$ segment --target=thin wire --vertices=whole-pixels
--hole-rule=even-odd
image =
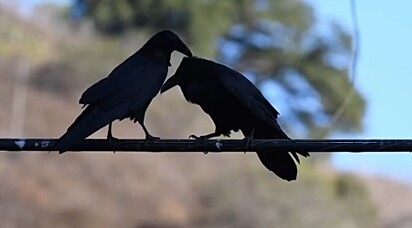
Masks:
[[[355,86],[357,75],[358,55],[360,48],[360,31],[358,21],[356,2],[355,0],[350,0],[350,5],[353,31],[352,46],[351,64],[348,69],[348,73],[351,80],[350,83],[350,88],[347,95],[342,103],[332,116],[330,125],[326,131],[320,136],[324,139],[332,129],[335,128],[340,119],[350,103],[352,101],[355,90]]]
[[[111,142],[104,139],[87,139],[81,143],[70,148],[70,151],[99,152],[129,152],[133,153],[158,152],[201,152],[205,151],[214,152],[239,152],[264,150],[273,153],[285,151],[309,151],[310,153],[321,152],[406,152],[412,151],[412,140],[402,139],[345,139],[323,140],[297,140],[275,139],[254,139],[252,143],[242,140],[207,140],[203,141],[182,139],[167,139],[150,141],[142,140],[118,140]],[[22,139],[0,138],[0,151],[27,152],[43,152],[56,151],[55,145],[58,139],[29,139],[31,138]]]

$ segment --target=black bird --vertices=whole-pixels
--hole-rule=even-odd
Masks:
[[[177,85],[180,86],[186,100],[192,103],[200,105],[203,110],[210,116],[215,125],[215,132],[199,137],[193,136],[199,139],[206,139],[222,135],[229,136],[232,130],[237,131],[241,130],[247,140],[254,139],[290,139],[282,130],[277,122],[279,113],[265,98],[259,90],[245,77],[241,74],[223,65],[204,59],[193,57],[189,58],[185,57],[182,61],[175,74],[165,82],[161,90],[162,93]],[[294,160],[287,151],[268,151],[257,151],[258,156],[265,167],[283,179],[290,181],[296,179],[297,173],[297,168]],[[299,164],[299,160],[297,153],[305,157],[310,155],[306,152],[290,152]]]
[[[146,135],[146,139],[155,139],[156,137],[151,136],[144,124],[144,119],[146,110],[152,100],[159,91],[166,78],[172,51],[178,51],[188,56],[192,56],[190,49],[186,46],[176,34],[170,31],[166,30],[156,34],[147,41],[143,47],[119,65],[105,78],[96,83],[87,89],[81,97],[79,103],[86,106],[85,110],[81,113],[63,136],[59,140],[56,146],[60,154],[68,150],[74,145],[76,145],[96,131],[109,124],[109,127],[107,136],[108,140],[116,139],[112,136],[111,129],[111,124],[115,119],[122,120],[128,117],[135,122],[139,122],[143,129]]]

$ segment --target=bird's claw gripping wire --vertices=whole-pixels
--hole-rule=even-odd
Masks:
[[[210,139],[206,136],[197,136],[192,134],[192,135],[189,136],[189,139],[202,140],[206,140]]]
[[[245,155],[249,146],[254,144],[254,128],[249,135],[244,138],[245,143],[246,145],[245,144],[245,149],[244,153]]]
[[[192,135],[189,136],[189,139],[193,139],[203,144],[204,143],[210,138],[207,136],[197,136],[192,134]],[[204,154],[208,154],[208,151],[203,151]]]
[[[110,123],[108,127],[107,139],[109,146],[117,142],[118,140],[119,142],[119,139],[113,136],[112,131],[112,123]],[[113,153],[115,154],[116,152],[114,149]]]
[[[150,143],[157,141],[161,139],[160,137],[156,137],[149,134],[146,134],[145,143],[145,147],[147,147],[149,142]]]
[[[146,138],[147,141],[156,141],[162,139],[160,137],[156,137],[151,135],[147,135]]]
[[[107,137],[107,139],[109,146],[114,144],[119,141],[119,139],[115,137],[112,136],[112,134],[108,134]],[[115,149],[113,152],[114,153],[116,153]]]

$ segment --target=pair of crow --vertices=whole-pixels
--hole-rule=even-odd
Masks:
[[[277,123],[279,113],[264,97],[260,91],[247,79],[241,74],[225,66],[206,59],[194,57],[189,49],[174,32],[166,30],[158,33],[148,40],[144,46],[118,66],[105,78],[96,83],[86,90],[81,97],[79,103],[84,105],[84,110],[59,140],[56,146],[60,154],[69,149],[108,124],[107,140],[115,140],[111,131],[113,121],[129,118],[135,122],[139,122],[145,132],[147,140],[158,139],[151,135],[144,124],[145,112],[150,103],[159,91],[164,92],[177,85],[181,87],[183,94],[187,101],[199,105],[212,119],[215,125],[215,132],[200,137],[190,136],[199,140],[204,140],[222,135],[229,137],[231,131],[242,131],[245,140],[260,139],[289,139]],[[256,153],[265,167],[283,179],[288,181],[295,180],[297,175],[297,168],[294,159],[299,163],[298,153],[306,158],[310,154],[306,152],[271,151],[270,151],[263,150]],[[172,51],[178,51],[185,55],[175,74],[164,83],[170,64],[171,55]]]

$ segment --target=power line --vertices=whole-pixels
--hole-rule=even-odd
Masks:
[[[346,96],[341,104],[336,111],[332,115],[329,127],[324,131],[322,133],[321,138],[325,137],[335,128],[343,114],[352,100],[355,93],[355,87],[357,75],[357,71],[358,59],[360,47],[360,30],[358,20],[356,2],[355,0],[350,0],[350,7],[352,22],[353,34],[352,43],[352,47],[351,62],[348,68],[348,73],[350,80],[350,87],[348,92]]]
[[[254,151],[264,149],[269,149],[274,151],[298,151],[321,152],[408,152],[412,151],[412,140],[388,139],[357,139],[321,140],[266,140],[256,139],[248,143],[244,140],[209,140],[201,141],[182,139],[172,139],[158,140],[150,142],[143,140],[118,140],[110,143],[104,139],[89,139],[80,144],[72,148],[71,151],[85,151],[90,152],[94,151],[109,152],[117,151],[132,152],[200,152],[204,151],[215,152],[235,152]],[[55,150],[54,146],[58,139],[6,139],[4,138],[0,140],[0,151],[40,151],[47,152]]]

